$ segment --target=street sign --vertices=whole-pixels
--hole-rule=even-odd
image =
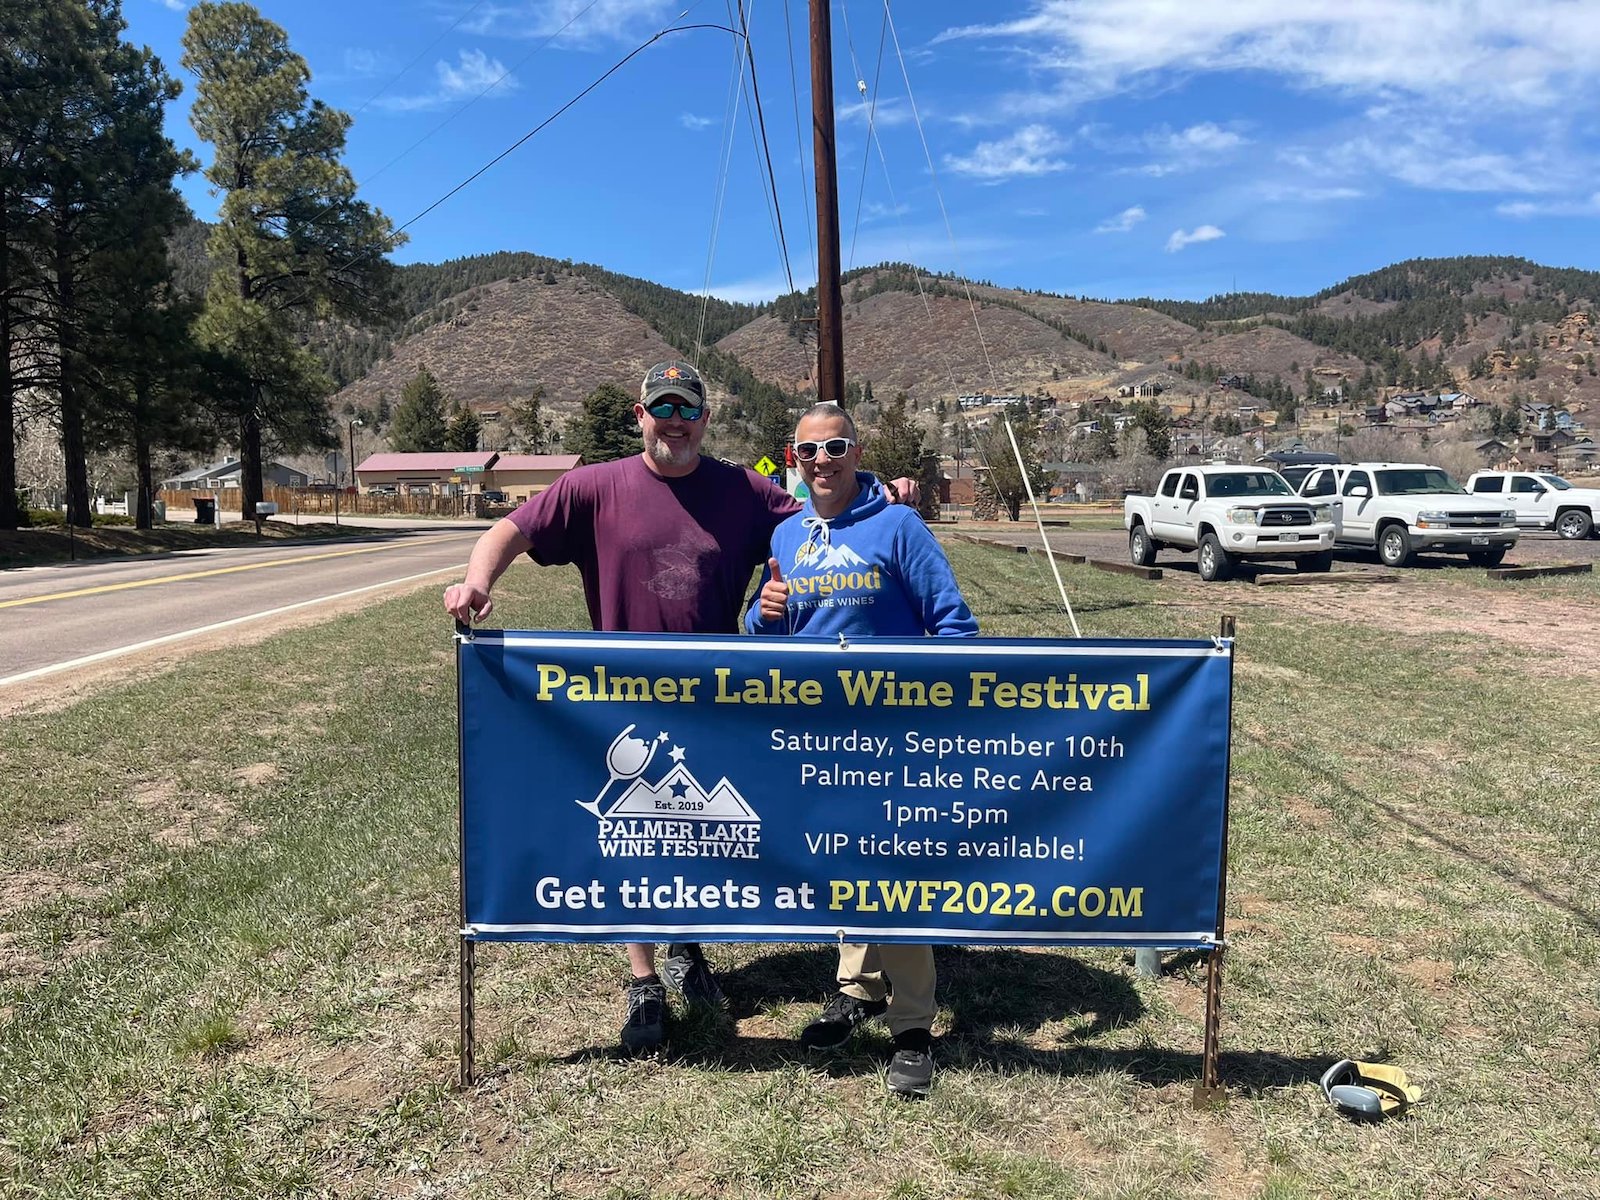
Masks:
[[[762,475],[771,476],[777,471],[777,465],[768,457],[764,455],[754,465],[754,469]]]
[[[461,474],[469,474],[482,473],[485,469],[481,466],[459,466],[454,468],[455,472]]]

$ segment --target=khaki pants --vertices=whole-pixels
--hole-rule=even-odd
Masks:
[[[858,999],[872,1001],[891,1000],[884,1018],[892,1035],[897,1035],[911,1029],[931,1030],[936,1011],[935,994],[936,974],[932,947],[925,945],[888,944],[847,944],[841,946],[837,978],[841,991]]]

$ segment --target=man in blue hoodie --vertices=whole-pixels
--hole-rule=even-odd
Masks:
[[[853,421],[839,406],[825,402],[806,410],[796,428],[794,452],[811,497],[803,509],[773,530],[770,557],[758,595],[744,619],[751,633],[811,636],[976,636],[977,624],[961,594],[943,549],[914,510],[889,504],[875,476],[858,471],[861,449]],[[885,1078],[890,1091],[903,1096],[926,1096],[932,1084],[931,1028],[935,1014],[935,969],[931,945],[849,944],[841,946],[837,993],[830,997],[818,1018],[801,1033],[801,1045],[824,1050],[844,1045],[860,1023],[883,1014],[896,1047]]]

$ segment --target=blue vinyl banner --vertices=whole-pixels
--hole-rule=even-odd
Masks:
[[[465,934],[473,939],[555,941],[871,941],[1204,947],[1215,941],[1229,762],[1232,643],[1226,640],[821,639],[484,631],[458,640]]]

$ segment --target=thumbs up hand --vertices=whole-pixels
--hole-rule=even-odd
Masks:
[[[759,607],[762,620],[769,623],[781,621],[785,618],[789,587],[783,579],[780,564],[776,558],[770,558],[768,564],[769,580],[763,585],[759,597]]]

